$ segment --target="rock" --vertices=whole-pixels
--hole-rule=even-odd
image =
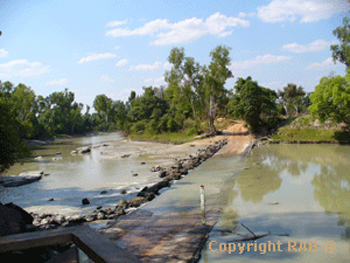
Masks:
[[[145,197],[145,201],[148,201],[146,202],[153,200],[155,198],[155,194],[151,192],[152,193],[149,193],[145,194],[144,199]]]
[[[159,166],[154,166],[149,170],[152,172],[157,172],[162,171],[165,169],[163,168],[162,167],[158,165]]]
[[[96,209],[98,210],[102,208],[104,206],[98,206]]]
[[[105,190],[104,190],[99,193],[101,194],[105,194],[109,193]]]
[[[166,171],[162,171],[159,173],[159,177],[162,178],[166,177],[168,174],[168,172]]]
[[[31,171],[33,172],[22,173],[17,176],[11,175],[13,176],[1,176],[0,179],[0,185],[4,186],[5,187],[16,187],[32,183],[40,180],[41,178],[42,180],[42,174],[45,172],[39,171]]]
[[[136,177],[137,175],[138,177],[138,173],[133,173],[132,176]]]
[[[130,154],[125,154],[120,157],[122,158],[126,158],[132,155]]]
[[[75,150],[74,150],[70,152],[72,153],[70,154],[74,154],[72,155],[79,153]]]
[[[80,147],[76,149],[77,153],[84,154],[82,153],[87,153],[91,152],[91,148],[93,147],[89,146],[82,146],[84,147]]]
[[[51,159],[54,161],[62,160],[64,158],[62,157],[55,157]]]
[[[147,163],[145,162],[141,162],[141,165],[145,165]]]
[[[276,205],[280,204],[276,201],[274,202],[268,202],[269,205]]]
[[[42,160],[44,158],[42,156],[38,156],[33,159],[37,160]]]
[[[120,199],[117,206],[120,207],[124,209],[128,207],[128,203],[130,203],[128,201],[124,199]]]
[[[117,214],[115,215],[124,215],[125,213],[125,211],[123,207],[117,206],[116,209],[115,213]]]
[[[85,217],[82,215],[75,215],[67,217],[66,216],[66,220],[70,223],[82,223],[86,221]]]
[[[90,202],[87,198],[83,198],[85,199],[82,199],[82,203],[83,205],[87,205],[91,203]]]
[[[53,198],[51,198],[47,201],[54,201],[56,199]]]
[[[62,153],[60,152],[56,152],[56,155],[60,155]]]
[[[121,194],[126,194],[127,193],[126,189],[121,189],[121,193],[120,191]]]
[[[97,215],[97,219],[100,220],[105,219],[106,215],[102,212],[98,212]]]
[[[131,199],[128,205],[128,207],[138,207],[145,202],[145,199],[142,197],[135,197]]]
[[[24,210],[18,206],[12,203],[9,203],[4,205],[0,203],[0,236],[10,235],[28,231],[27,230],[27,225],[32,225],[34,218],[28,213]]]

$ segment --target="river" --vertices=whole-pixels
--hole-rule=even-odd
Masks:
[[[226,178],[220,197],[223,205],[219,223],[213,229],[203,252],[201,263],[216,262],[350,262],[350,167],[350,147],[334,145],[281,145],[257,146],[244,162],[243,167],[240,171]],[[240,241],[243,237],[236,234],[253,236],[245,227],[249,228],[256,235],[271,234],[258,239],[244,242]]]
[[[0,203],[13,202],[30,212],[68,215],[77,214],[87,214],[93,211],[97,206],[114,207],[121,198],[130,199],[135,196],[145,185],[150,185],[159,180],[158,174],[150,171],[153,166],[160,165],[165,167],[173,164],[175,158],[181,158],[197,151],[199,147],[184,147],[157,143],[129,141],[124,138],[121,133],[114,132],[112,133],[102,133],[95,135],[69,139],[60,139],[46,145],[34,149],[32,157],[25,160],[23,164],[17,163],[6,171],[5,175],[17,175],[23,172],[39,170],[49,174],[37,182],[19,187],[8,188],[0,187]],[[81,154],[70,154],[75,148],[87,145],[93,145],[91,153]],[[82,205],[82,198],[88,198],[92,204],[86,206]],[[121,194],[122,189],[126,190],[127,194]]]
[[[188,176],[177,182],[168,190],[164,188],[162,195],[144,206],[156,214],[180,213],[199,210],[199,185],[205,185],[207,206],[221,208],[220,219],[211,232],[202,254],[201,263],[218,262],[350,262],[350,175],[350,146],[326,145],[281,145],[256,146],[248,157],[214,156],[198,167],[190,171]],[[171,165],[175,158],[184,157],[197,151],[198,146],[190,147],[183,147],[153,143],[127,141],[118,133],[106,133],[95,136],[58,140],[51,144],[36,149],[33,156],[22,165],[16,164],[8,170],[6,174],[18,174],[25,171],[42,170],[50,174],[37,183],[14,188],[0,188],[0,203],[14,202],[29,211],[41,213],[56,213],[66,215],[78,213],[87,214],[98,206],[112,207],[122,198],[131,199],[143,186],[151,184],[158,180],[158,173],[149,172],[153,165]],[[83,145],[95,145],[91,153],[82,155],[70,155],[71,151]],[[245,226],[257,235],[270,233],[254,241],[241,242],[242,235],[253,236]],[[92,204],[86,206],[81,205],[81,199],[88,197]],[[121,189],[127,189],[127,195],[121,194]],[[43,156],[40,160],[33,159],[36,156]]]

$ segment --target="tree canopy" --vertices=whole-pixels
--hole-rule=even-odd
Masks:
[[[340,44],[331,45],[332,55],[334,61],[338,61],[345,64],[348,70],[350,63],[350,19],[346,16],[343,20],[343,26],[340,26],[336,28],[333,32],[333,33],[338,39],[340,43]]]
[[[308,109],[313,116],[319,118],[320,121],[323,122],[329,118],[337,122],[343,122],[349,125],[350,123],[350,72],[349,70],[345,77],[338,76],[332,77],[323,77],[320,81],[319,85],[315,86],[315,92],[311,94],[310,99],[312,104]]]
[[[277,95],[275,91],[259,86],[257,82],[252,80],[250,76],[245,79],[241,78],[238,79],[234,88],[235,89],[235,93],[232,97],[229,103],[229,110],[235,118],[242,118],[249,125],[250,129],[253,133],[259,132],[263,126],[263,122],[262,115],[274,115],[276,112],[276,103]]]

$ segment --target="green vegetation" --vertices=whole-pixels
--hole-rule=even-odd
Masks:
[[[261,86],[250,77],[238,79],[233,89],[228,91],[225,87],[226,81],[233,77],[230,67],[230,47],[218,46],[209,53],[211,60],[209,65],[201,65],[192,57],[186,56],[183,48],[172,48],[167,61],[173,66],[164,75],[167,85],[159,87],[143,87],[143,94],[137,94],[133,90],[127,102],[113,100],[102,93],[95,97],[93,105],[96,112],[91,114],[90,107],[86,104],[86,110],[83,114],[84,105],[75,101],[75,94],[67,89],[60,92],[54,92],[47,97],[37,96],[31,88],[21,83],[16,87],[9,81],[0,84],[0,149],[0,172],[17,160],[27,155],[29,150],[23,144],[23,139],[38,139],[83,133],[91,131],[106,131],[121,130],[132,139],[137,139],[179,143],[191,141],[195,135],[205,132],[211,135],[217,134],[217,128],[223,129],[230,121],[214,122],[219,119],[231,120],[235,118],[243,119],[252,133],[269,134],[275,130],[273,138],[279,140],[312,140],[349,141],[350,135],[348,130],[350,122],[350,71],[344,76],[323,77],[315,88],[315,92],[306,94],[303,87],[290,83],[277,92]],[[333,59],[342,62],[348,67],[350,63],[350,22],[347,17],[343,22],[343,27],[338,27],[334,32],[341,45],[331,45]],[[332,122],[326,127],[316,129],[313,123],[316,118],[322,123]],[[313,116],[295,118],[302,114],[309,113]],[[338,123],[343,123],[342,129],[332,127]]]
[[[281,141],[286,142],[290,141],[319,142],[325,142],[336,143],[340,142],[345,143],[350,143],[350,136],[349,132],[343,129],[344,125],[340,125],[336,123],[329,120],[323,123],[319,121],[314,119],[311,115],[307,115],[293,119],[287,119],[285,125],[278,129],[271,138],[275,141]]]
[[[277,115],[277,111],[276,102],[277,96],[276,92],[266,88],[259,86],[256,81],[252,81],[251,77],[247,77],[247,79],[239,78],[236,83],[235,89],[235,93],[232,97],[229,103],[229,111],[237,118],[241,118],[246,121],[250,128],[253,133],[257,133],[261,131],[261,128],[267,125],[267,122],[264,122],[263,117],[266,119],[271,119]]]

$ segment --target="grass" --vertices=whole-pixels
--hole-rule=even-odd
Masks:
[[[278,129],[275,133],[271,138],[275,141],[292,141],[315,142],[323,142],[338,143],[342,142],[349,143],[350,141],[350,133],[340,128],[336,128],[336,124],[331,122],[323,124],[318,127],[314,126],[312,117],[309,115],[307,116],[302,116],[298,118],[287,120],[284,126]]]
[[[194,139],[195,135],[187,135],[186,133],[176,132],[169,132],[167,133],[157,134],[143,133],[131,134],[127,136],[130,139],[135,140],[146,141],[150,141],[164,143],[180,144],[193,141],[197,139]]]
[[[316,141],[323,140],[336,141],[335,136],[335,131],[337,130],[316,129],[308,128],[294,128],[284,127],[277,130],[279,131],[270,138],[283,141],[294,140],[298,141],[303,140]]]

